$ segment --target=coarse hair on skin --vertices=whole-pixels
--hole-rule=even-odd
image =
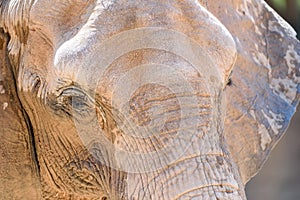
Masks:
[[[9,36],[9,42],[7,48],[9,55],[11,61],[14,66],[17,67],[19,62],[23,47],[26,43],[28,35],[29,30],[28,26],[29,18],[29,12],[31,7],[36,0],[0,0],[0,28],[3,28],[4,32],[6,32]]]

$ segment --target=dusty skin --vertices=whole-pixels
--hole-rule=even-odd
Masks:
[[[299,101],[300,75],[300,44],[293,29],[262,0],[249,0],[198,1],[192,0],[134,0],[64,0],[1,0],[0,5],[0,142],[0,199],[122,199],[126,200],[155,199],[221,199],[236,200],[245,199],[244,184],[256,174],[285,131]]]

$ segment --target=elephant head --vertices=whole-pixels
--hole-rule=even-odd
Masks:
[[[261,0],[212,1],[172,0],[164,1],[86,0],[59,1],[35,0],[22,1],[16,0],[4,0],[0,2],[1,51],[0,102],[4,105],[0,117],[4,123],[0,133],[3,141],[1,148],[0,194],[8,199],[22,198],[55,199],[245,199],[244,185],[259,169],[287,127],[299,101],[299,44],[292,29]]]

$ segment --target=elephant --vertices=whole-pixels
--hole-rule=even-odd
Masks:
[[[246,199],[244,186],[259,170],[287,128],[298,104],[300,87],[300,44],[293,29],[262,0],[167,0],[163,1],[155,0],[72,0],[66,1],[52,0],[1,0],[0,5],[1,54],[0,65],[0,119],[1,123],[0,170],[0,199],[200,199]]]

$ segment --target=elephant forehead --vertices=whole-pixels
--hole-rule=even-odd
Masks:
[[[194,41],[192,39],[181,33],[173,30],[158,28],[139,28],[141,29],[136,29],[125,31],[115,35],[102,43],[96,43],[89,45],[88,49],[70,49],[74,45],[73,41],[68,41],[58,50],[54,61],[55,67],[57,67],[58,71],[62,71],[66,68],[76,66],[76,69],[71,69],[77,71],[75,79],[76,81],[86,85],[90,88],[96,86],[101,77],[108,67],[116,60],[123,55],[136,50],[151,49],[169,52],[174,54],[182,58],[192,64],[198,72],[208,79],[217,82],[222,80],[219,72],[214,63],[202,48]],[[155,61],[150,59],[149,62],[154,63],[159,63],[158,59]],[[66,55],[67,59],[60,57]],[[70,50],[75,52],[70,53]],[[68,55],[64,54],[67,52]]]
[[[230,34],[224,26],[211,14],[199,4],[192,1],[166,1],[162,2],[154,1],[141,1],[131,2],[123,1],[111,2],[108,5],[96,3],[92,13],[88,14],[87,20],[77,27],[75,32],[73,28],[69,32],[62,35],[57,34],[54,38],[61,38],[55,45],[55,56],[54,63],[56,74],[66,75],[73,79],[88,79],[80,81],[84,84],[96,79],[86,74],[98,76],[95,72],[102,74],[103,70],[116,58],[130,51],[147,48],[153,48],[172,52],[186,59],[196,66],[207,66],[204,70],[209,79],[212,73],[219,80],[224,84],[230,73],[232,66],[235,61],[235,45]],[[206,60],[210,60],[212,64],[208,64]]]

